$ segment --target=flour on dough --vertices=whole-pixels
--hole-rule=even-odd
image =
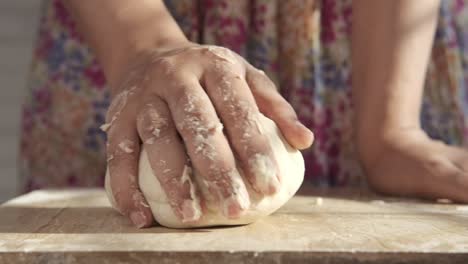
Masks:
[[[182,228],[248,224],[254,222],[260,218],[271,214],[277,210],[282,206],[295,194],[302,183],[304,172],[304,161],[301,153],[289,145],[284,138],[274,122],[261,114],[260,117],[260,123],[263,127],[263,133],[269,140],[279,167],[279,174],[281,182],[279,190],[275,195],[262,197],[253,190],[243,175],[241,175],[245,182],[251,199],[251,206],[244,215],[237,219],[229,219],[224,216],[220,210],[210,210],[204,213],[198,222],[182,222],[173,212],[162,189],[156,176],[153,173],[144,147],[141,153],[139,167],[139,185],[150,206],[154,216],[158,223],[164,226],[174,228]],[[116,204],[110,191],[109,177],[106,174],[106,189],[109,199],[113,205]],[[197,183],[198,176],[195,171],[193,183]],[[198,184],[199,189],[204,185]],[[215,208],[215,206],[208,206],[208,208]]]

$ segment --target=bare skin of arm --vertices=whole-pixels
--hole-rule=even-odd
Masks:
[[[240,180],[234,157],[238,158],[248,180],[259,194],[267,196],[276,192],[279,183],[275,170],[277,162],[272,155],[272,149],[254,122],[261,112],[276,122],[288,141],[295,147],[301,149],[311,146],[313,134],[298,122],[294,110],[279,94],[269,78],[230,50],[216,46],[207,47],[188,41],[161,1],[149,0],[134,1],[130,0],[105,0],[93,1],[71,0],[66,1],[81,31],[94,51],[105,73],[113,97],[104,128],[108,134],[108,145],[107,152],[111,188],[119,211],[130,218],[137,227],[145,227],[153,224],[153,217],[138,186],[138,163],[141,145],[144,145],[154,172],[158,177],[176,215],[184,221],[197,221],[202,215],[193,190],[194,184],[181,178],[187,166],[192,166],[199,171],[219,205],[219,209],[229,218],[237,218],[247,209],[250,203],[244,182]]]
[[[86,1],[74,0],[64,1],[68,6],[78,24],[80,31],[85,37],[87,42],[93,49],[104,71],[109,83],[110,89],[115,89],[117,83],[120,75],[124,74],[125,69],[138,54],[153,50],[158,47],[185,45],[188,41],[165,7],[162,1],[141,0],[137,5],[133,1],[123,0],[107,0],[93,1],[93,3],[86,3]]]
[[[353,89],[356,111],[356,139],[360,158],[366,172],[370,185],[379,191],[390,194],[417,196],[428,198],[449,198],[457,201],[468,202],[468,153],[460,148],[449,146],[443,143],[429,138],[420,126],[420,109],[425,77],[433,41],[438,16],[439,0],[420,1],[416,0],[353,0],[352,62],[353,66]]]

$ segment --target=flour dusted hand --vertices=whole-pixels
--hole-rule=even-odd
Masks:
[[[144,195],[150,206],[154,216],[158,223],[167,227],[177,228],[198,227],[247,224],[255,221],[274,212],[292,197],[301,185],[304,173],[304,161],[301,154],[298,150],[291,147],[284,139],[274,122],[260,114],[259,124],[262,128],[262,134],[266,136],[273,149],[274,156],[279,162],[279,175],[281,183],[278,192],[273,195],[265,197],[256,193],[247,182],[246,185],[248,192],[246,199],[250,199],[250,206],[241,217],[233,219],[226,218],[224,214],[218,210],[213,196],[205,182],[201,181],[202,178],[190,167],[186,166],[183,172],[182,181],[189,181],[197,186],[200,194],[193,193],[194,198],[204,200],[202,210],[197,214],[203,216],[197,221],[184,221],[177,217],[173,210],[167,195],[161,186],[158,176],[154,174],[148,159],[147,151],[143,148],[140,158],[139,167],[139,185]],[[114,205],[109,185],[109,176],[107,173],[106,178],[106,190],[111,201]],[[240,170],[241,177],[245,179]]]
[[[237,219],[249,213],[252,207],[252,196],[255,196],[255,203],[267,197],[273,197],[283,190],[285,183],[280,174],[279,158],[269,137],[263,133],[263,113],[277,124],[289,143],[296,148],[308,147],[312,140],[312,133],[299,123],[292,108],[279,94],[272,83],[264,73],[256,69],[235,53],[227,49],[214,46],[204,46],[191,43],[179,48],[161,49],[139,56],[129,68],[115,94],[103,129],[108,132],[108,186],[117,209],[123,214],[129,216],[138,227],[150,226],[154,220],[147,199],[150,193],[141,188],[152,189],[151,180],[143,186],[138,166],[142,145],[145,151],[141,159],[147,161],[160,189],[178,222],[194,227],[205,219],[204,214],[215,211],[225,219]],[[158,212],[152,207],[154,215],[159,216]]]

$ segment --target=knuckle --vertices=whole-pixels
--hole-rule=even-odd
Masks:
[[[246,121],[251,121],[253,118],[254,113],[253,112],[253,106],[249,103],[247,101],[237,100],[233,102],[228,103],[228,104],[232,111],[229,113],[233,116]]]
[[[201,49],[203,55],[207,58],[210,66],[208,70],[214,73],[219,72],[233,72],[231,71],[241,72],[245,73],[246,69],[239,55],[227,48],[215,46],[206,46]]]
[[[193,144],[196,145],[196,148],[207,148],[211,146],[216,137],[222,135],[224,127],[219,120],[215,122],[209,121],[201,115],[187,115],[184,119],[178,126],[178,128],[182,135],[194,138],[193,139]]]
[[[278,100],[278,101],[273,103],[277,108],[279,112],[277,112],[278,115],[289,116],[293,116],[295,120],[296,119],[297,119],[296,113],[294,109],[289,103],[284,100]]]
[[[149,102],[137,119],[137,124],[140,129],[140,135],[144,141],[152,139],[156,140],[164,137],[173,133],[174,129],[170,117],[168,110],[164,107],[156,107]]]
[[[251,66],[249,69],[247,76],[248,81],[259,84],[253,87],[255,89],[261,88],[260,87],[269,89],[277,91],[278,90],[275,84],[268,76],[264,71]]]
[[[206,171],[204,175],[204,183],[209,189],[213,190],[220,189],[224,192],[232,191],[231,187],[233,183],[232,174],[235,169],[227,164],[216,164],[220,167],[213,167]]]
[[[108,161],[114,160],[116,158],[127,157],[128,154],[133,155],[139,152],[139,146],[137,138],[129,137],[122,136],[118,131],[118,129],[112,129],[109,131],[109,135],[107,143],[107,155]]]
[[[445,170],[446,168],[446,167],[442,159],[437,155],[431,155],[427,160],[425,165],[430,171],[441,172]]]
[[[262,125],[259,120],[259,113],[258,109],[251,104],[245,101],[238,101],[231,104],[227,104],[227,107],[229,110],[227,114],[232,120],[233,126],[230,128],[235,130],[239,133],[242,138],[247,138],[257,134],[262,133],[263,129]]]
[[[212,178],[227,178],[230,172],[235,169],[235,166],[233,162],[226,158],[218,158],[220,159],[213,160],[208,168],[209,171],[208,175]]]
[[[114,117],[118,116],[130,102],[131,97],[135,94],[135,90],[138,88],[135,86],[131,86],[130,88],[124,89],[119,93],[115,95],[108,109],[107,116],[107,122],[108,122]]]
[[[208,76],[214,81],[218,81],[222,79],[222,76],[235,74],[237,75],[241,75],[241,76],[245,75],[245,70],[243,66],[242,68],[242,64],[230,62],[216,57],[210,59],[209,62],[207,69]]]
[[[163,57],[156,59],[153,63],[153,65],[155,69],[158,74],[169,75],[174,73],[175,69],[175,62],[169,57]]]
[[[189,145],[190,151],[201,158],[206,159],[213,161],[219,159],[220,150],[216,146],[218,145],[214,134],[211,134],[207,128],[202,128],[198,129],[190,129],[188,133],[187,141]],[[216,163],[213,163],[212,166],[216,166]]]
[[[456,171],[451,174],[451,177],[455,185],[458,186],[463,185],[463,184],[466,180],[466,174],[461,171]]]
[[[175,102],[177,109],[181,109],[182,107],[185,111],[189,106],[194,104],[198,101],[196,96],[194,96],[192,90],[193,90],[189,85],[185,84],[173,84],[171,88],[172,88],[171,92],[168,97],[171,97],[175,100],[170,100]]]
[[[211,115],[209,110],[206,105],[204,105],[203,99],[199,96],[187,90],[191,88],[182,87],[174,94],[175,98],[174,100],[175,102],[174,109],[179,112],[179,115],[183,117],[176,125],[178,130],[183,134],[190,135],[203,134],[212,130],[218,128],[219,121],[219,120]],[[212,119],[218,121],[216,123],[209,121]]]
[[[107,122],[100,127],[102,131],[109,133],[113,130],[115,124],[123,120],[128,120],[129,115],[132,115],[132,112],[127,111],[126,106],[129,110],[133,107],[129,106],[132,102],[130,99],[131,96],[134,95],[134,91],[137,87],[133,87],[126,90],[116,95],[112,101],[107,111],[105,120]]]

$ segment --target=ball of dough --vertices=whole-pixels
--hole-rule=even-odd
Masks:
[[[286,141],[273,121],[260,114],[260,125],[263,127],[262,132],[268,139],[271,145],[279,167],[280,189],[276,194],[270,196],[262,197],[253,190],[243,175],[240,169],[241,175],[247,187],[251,202],[250,208],[239,219],[229,219],[224,216],[220,210],[211,210],[204,212],[200,220],[196,222],[182,222],[173,212],[167,200],[165,193],[161,187],[157,178],[153,173],[146,152],[143,148],[141,153],[139,167],[139,186],[148,202],[155,218],[158,223],[164,226],[174,228],[183,228],[248,224],[254,222],[260,218],[271,214],[277,210],[282,206],[296,193],[303,181],[304,169],[304,161],[302,155],[298,150],[291,147]],[[114,206],[115,203],[110,188],[108,172],[106,178],[106,189],[109,199]],[[195,180],[193,181],[205,194],[204,186]],[[216,208],[215,205],[208,205],[207,208]],[[199,177],[195,171],[194,178]]]

